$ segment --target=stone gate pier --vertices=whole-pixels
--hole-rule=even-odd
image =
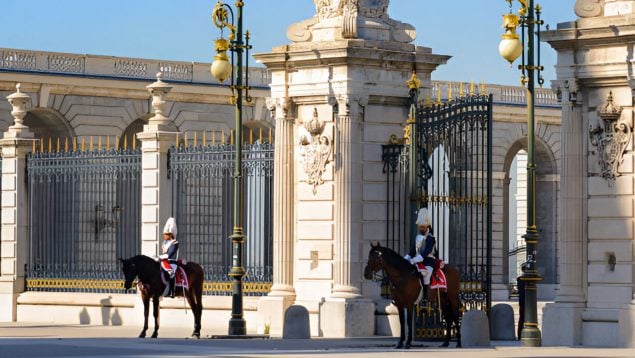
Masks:
[[[635,87],[633,35],[635,31],[635,1],[595,0],[578,0],[575,5],[577,20],[557,25],[558,29],[545,34],[546,41],[558,52],[557,77],[555,84],[562,92],[563,104],[561,138],[562,157],[561,232],[561,244],[559,258],[560,288],[554,304],[545,307],[543,319],[543,341],[544,345],[633,346],[635,339],[635,307],[633,299],[633,225],[634,163],[632,134]]]
[[[415,73],[422,82],[422,88],[430,88],[431,73],[438,66],[445,63],[450,57],[433,54],[431,49],[413,45],[416,33],[414,27],[389,18],[387,11],[389,1],[342,0],[338,1],[316,1],[316,15],[312,18],[290,26],[287,34],[292,43],[272,49],[271,53],[255,55],[257,60],[267,66],[272,75],[271,94],[268,105],[276,122],[276,132],[274,240],[274,278],[272,292],[259,303],[260,326],[270,325],[272,334],[281,334],[284,309],[293,303],[305,306],[310,311],[312,335],[331,337],[369,336],[375,333],[375,299],[380,298],[379,284],[361,279],[370,241],[386,239],[386,188],[382,172],[381,147],[393,134],[400,137],[408,110],[406,81]]]

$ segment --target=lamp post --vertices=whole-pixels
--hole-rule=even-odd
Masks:
[[[540,64],[540,28],[543,23],[540,16],[542,10],[539,4],[534,7],[534,0],[518,0],[521,5],[518,16],[511,12],[513,0],[504,0],[509,3],[510,13],[503,16],[503,27],[506,31],[499,46],[499,53],[512,64],[522,54],[522,64],[518,66],[522,73],[521,82],[527,89],[528,123],[527,133],[528,157],[527,171],[528,175],[527,200],[527,228],[524,237],[526,244],[526,255],[525,269],[520,279],[525,285],[524,316],[524,322],[521,333],[521,342],[523,346],[536,347],[541,346],[541,333],[538,327],[537,318],[537,282],[542,280],[537,270],[536,262],[537,258],[537,244],[539,239],[536,222],[536,174],[535,151],[535,84],[543,85],[544,81],[541,75],[543,68]],[[522,29],[522,36],[520,40],[515,28],[520,25]]]
[[[243,26],[242,22],[244,2],[240,0],[235,1],[236,17],[231,6],[223,3],[219,0],[214,9],[212,15],[213,24],[221,30],[221,37],[214,42],[217,53],[211,66],[211,74],[221,82],[230,79],[230,88],[231,92],[230,103],[234,104],[236,109],[235,126],[235,145],[233,215],[233,231],[230,237],[232,244],[232,267],[228,275],[233,279],[232,290],[232,312],[228,330],[228,334],[234,336],[241,336],[246,335],[246,324],[243,311],[243,285],[242,280],[246,273],[243,264],[243,245],[245,241],[245,236],[243,230],[243,209],[244,205],[242,169],[242,109],[243,99],[247,102],[252,102],[249,93],[248,75],[249,37],[249,32],[243,35]],[[226,27],[230,32],[227,39],[223,38],[223,31]],[[243,69],[243,56],[245,56],[246,70]],[[231,62],[227,55],[228,49],[231,53]],[[235,62],[235,72],[232,62]]]

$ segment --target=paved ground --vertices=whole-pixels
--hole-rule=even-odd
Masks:
[[[268,357],[272,356],[297,357],[317,356],[351,358],[384,358],[389,354],[398,357],[463,357],[467,358],[492,357],[635,357],[635,350],[617,349],[549,348],[530,349],[522,348],[515,342],[493,342],[494,347],[486,348],[443,349],[437,348],[438,342],[417,342],[414,348],[408,351],[394,351],[391,346],[395,343],[395,338],[325,339],[297,340],[263,339],[236,340],[207,338],[199,340],[181,338],[189,332],[161,327],[159,339],[140,339],[134,338],[140,330],[136,327],[64,326],[45,324],[0,324],[0,357],[107,357],[111,356],[126,357]]]

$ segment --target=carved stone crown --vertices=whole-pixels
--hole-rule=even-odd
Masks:
[[[621,114],[622,110],[620,106],[614,104],[613,100],[612,91],[608,95],[607,101],[605,105],[599,109],[598,114],[603,120],[608,121],[614,121],[618,120]]]
[[[315,137],[316,136],[320,135],[323,131],[325,126],[325,123],[320,121],[318,117],[318,113],[317,108],[315,108],[313,114],[313,118],[309,121],[305,123],[305,127],[310,134]]]

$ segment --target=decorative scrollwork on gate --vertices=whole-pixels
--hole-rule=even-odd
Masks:
[[[304,135],[300,138],[302,161],[303,168],[308,177],[307,181],[309,185],[313,185],[313,195],[317,194],[317,187],[324,183],[322,176],[326,169],[326,165],[330,162],[330,158],[332,150],[332,141],[328,136],[323,135],[325,123],[319,120],[317,109],[314,109],[313,118],[304,124],[305,129],[309,132],[310,137]]]
[[[605,105],[598,110],[598,115],[603,121],[603,128],[600,124],[590,125],[590,130],[591,144],[597,147],[602,179],[603,178],[610,181],[621,175],[619,172],[619,167],[623,161],[623,156],[626,149],[631,140],[632,133],[632,129],[630,125],[623,121],[619,121],[622,111],[621,107],[613,103],[613,97],[611,91]]]

